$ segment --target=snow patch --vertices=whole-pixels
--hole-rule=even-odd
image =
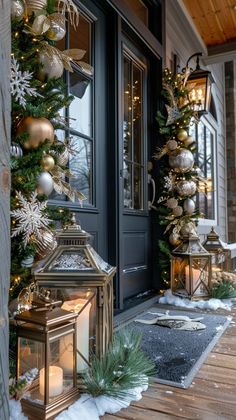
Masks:
[[[212,299],[206,300],[192,301],[186,298],[181,298],[177,296],[173,295],[170,289],[168,289],[165,293],[163,297],[159,298],[159,303],[172,305],[180,307],[189,308],[194,308],[205,309],[216,310],[220,308],[223,309],[230,311],[233,303],[232,303],[231,299],[225,299],[223,300],[211,298]]]

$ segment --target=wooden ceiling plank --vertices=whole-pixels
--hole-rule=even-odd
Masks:
[[[224,42],[227,41],[227,37],[224,29],[225,27],[225,26],[223,27],[221,23],[222,16],[224,7],[221,7],[221,9],[218,9],[216,8],[213,0],[209,0],[210,3],[215,16],[216,23],[221,33],[223,38],[224,38]],[[218,14],[220,11],[220,19],[218,15]]]
[[[225,0],[222,5],[222,0],[210,0],[212,1],[215,8],[217,20],[225,35],[227,41],[236,38],[236,19],[235,22],[233,18],[232,11],[236,17],[236,13],[233,9],[231,3],[226,0]]]

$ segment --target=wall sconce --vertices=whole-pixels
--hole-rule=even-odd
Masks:
[[[196,69],[190,73],[186,85],[189,89],[189,99],[192,104],[194,108],[199,114],[200,116],[209,112],[211,96],[211,92],[212,84],[214,81],[213,77],[210,71],[201,69],[199,63],[199,57],[202,56],[202,53],[196,53],[189,57],[187,62],[185,70],[188,68],[189,61],[194,57],[197,57],[196,62]]]
[[[172,293],[178,296],[187,298],[196,299],[208,298],[211,294],[211,256],[207,250],[201,245],[198,235],[185,235],[183,241],[177,248],[173,250],[171,260],[171,287]]]

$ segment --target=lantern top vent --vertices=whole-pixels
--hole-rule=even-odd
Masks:
[[[207,250],[223,250],[224,248],[223,244],[214,228],[212,227],[210,232],[207,235],[206,239],[203,243],[203,246],[206,247]]]
[[[182,242],[178,247],[173,250],[172,255],[177,256],[180,254],[183,255],[196,255],[194,254],[201,255],[209,255],[208,251],[206,250],[200,242],[200,238],[195,234],[188,234],[190,235],[185,235]]]
[[[86,245],[89,241],[91,237],[91,235],[82,229],[79,223],[78,224],[75,217],[75,213],[72,213],[71,222],[62,229],[58,230],[57,229],[56,236],[58,244],[59,245]]]

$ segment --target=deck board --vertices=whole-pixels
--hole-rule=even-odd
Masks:
[[[112,415],[106,415],[101,418],[103,420],[147,420],[151,419],[160,420],[189,419],[212,420],[236,420],[236,309],[234,308],[230,313],[225,311],[217,311],[217,313],[233,316],[233,320],[218,342],[193,380],[191,386],[187,389],[183,389],[155,383],[151,384],[140,401],[134,401],[130,407]],[[169,306],[165,309],[174,309]]]

